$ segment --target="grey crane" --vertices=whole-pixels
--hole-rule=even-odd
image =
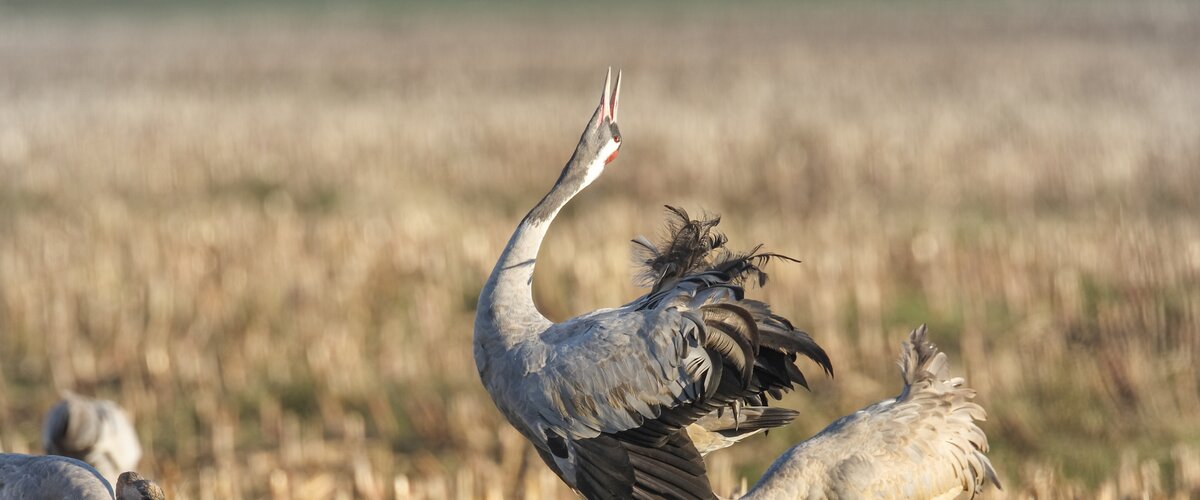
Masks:
[[[573,197],[597,179],[619,151],[618,107],[621,75],[613,86],[610,71],[598,106],[554,186],[519,223],[480,293],[474,331],[474,357],[482,382],[505,418],[532,443],[544,461],[571,487],[588,498],[714,498],[702,458],[691,434],[729,438],[706,440],[703,451],[711,451],[745,435],[789,421],[795,412],[762,410],[768,399],[807,382],[795,363],[798,356],[807,357],[832,374],[829,358],[814,340],[762,302],[746,298],[742,284],[748,278],[766,282],[762,266],[779,255],[756,250],[738,254],[724,249],[725,238],[713,230],[718,219],[693,220],[676,208],[668,240],[659,245],[636,239],[645,257],[649,293],[621,307],[594,311],[556,324],[540,314],[532,298],[533,273],[540,245],[556,215]],[[732,423],[722,420],[732,412]]]
[[[77,459],[59,456],[36,456],[20,454],[0,454],[0,500],[31,500],[49,499],[111,500],[115,497],[110,484],[96,469]]]
[[[133,472],[122,473],[118,480],[115,495],[112,486],[96,469],[84,462],[73,458],[60,456],[37,456],[21,454],[0,454],[0,500],[165,500],[165,495],[157,485]]]
[[[143,453],[135,430],[128,416],[115,402],[90,398],[67,391],[59,402],[51,409],[44,422],[42,435],[44,451],[50,455],[59,455],[80,459],[94,466],[109,482],[116,481],[120,473],[135,469]]]
[[[879,402],[836,421],[815,436],[795,446],[779,457],[744,499],[851,498],[930,498],[947,499],[977,495],[989,482],[1000,488],[1000,483],[986,453],[988,445],[984,432],[975,422],[986,418],[986,412],[972,400],[976,393],[959,377],[949,378],[947,356],[926,340],[926,327],[922,325],[912,332],[902,347],[900,366],[904,387],[897,397]]]

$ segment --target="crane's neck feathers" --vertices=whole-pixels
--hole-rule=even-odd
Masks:
[[[617,141],[609,141],[598,148],[589,147],[585,138],[565,167],[553,187],[523,219],[517,227],[497,262],[481,294],[477,318],[502,337],[518,338],[537,333],[536,327],[551,324],[537,308],[532,295],[533,274],[539,250],[553,220],[572,198],[600,177],[608,160],[620,146]]]
[[[539,250],[551,223],[565,205],[576,195],[600,177],[606,165],[614,159],[621,144],[621,135],[616,123],[619,96],[620,72],[615,85],[611,85],[611,70],[605,82],[600,103],[584,130],[575,151],[550,191],[530,210],[517,227],[496,264],[480,296],[476,318],[476,346],[487,348],[499,339],[501,345],[508,347],[539,333],[552,323],[539,312],[532,297],[533,274]]]

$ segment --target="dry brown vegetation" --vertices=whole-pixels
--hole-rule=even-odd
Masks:
[[[792,427],[710,458],[715,482],[723,492],[757,476],[772,457],[837,417],[898,390],[895,356],[906,331],[924,321],[991,415],[985,425],[1008,496],[1200,496],[1200,25],[1195,4],[980,4],[761,6],[747,9],[662,7],[610,15],[597,10],[484,12],[377,7],[331,10],[72,13],[0,8],[0,450],[37,451],[39,420],[63,388],[115,399],[132,412],[147,451],[142,472],[161,481],[173,499],[569,496],[501,418],[478,383],[470,352],[474,297],[515,222],[553,181],[592,109],[606,65],[623,67],[622,156],[561,216],[544,249],[536,285],[539,302],[553,319],[632,299],[628,239],[657,229],[665,202],[720,213],[735,247],[763,243],[804,263],[774,266],[770,286],[755,291],[812,333],[831,353],[838,375],[782,402],[805,413]]]

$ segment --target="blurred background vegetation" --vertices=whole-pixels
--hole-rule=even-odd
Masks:
[[[754,291],[815,336],[832,355],[837,375],[783,401],[804,414],[792,427],[709,457],[714,483],[723,492],[755,480],[773,457],[838,417],[898,391],[897,350],[908,330],[924,321],[990,413],[985,427],[1006,489],[990,497],[1198,497],[1200,487],[1200,7],[1190,2],[947,2],[571,4],[232,2],[147,2],[0,3],[0,451],[37,452],[40,420],[64,388],[117,400],[133,414],[146,450],[141,472],[160,480],[172,498],[564,498],[570,495],[501,418],[478,382],[470,347],[475,296],[515,223],[552,183],[595,105],[605,67],[623,68],[623,155],[560,217],[544,248],[535,287],[543,311],[556,320],[633,298],[628,239],[657,232],[665,203],[720,213],[735,248],[762,243],[805,262],[774,266],[770,286]]]

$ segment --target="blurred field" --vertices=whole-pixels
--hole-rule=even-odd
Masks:
[[[907,331],[922,321],[981,396],[996,464],[1007,489],[991,497],[1198,497],[1200,493],[1200,12],[1196,4],[890,4],[623,9],[616,15],[581,7],[547,13],[531,7],[492,12],[384,7],[199,12],[168,9],[79,14],[0,6],[0,451],[39,451],[39,422],[63,388],[115,399],[133,413],[147,451],[141,467],[178,499],[301,498],[567,498],[568,493],[504,422],[478,383],[470,348],[475,296],[514,224],[552,183],[595,105],[605,66],[624,68],[621,158],[560,217],[543,251],[535,291],[548,316],[559,319],[633,298],[628,239],[657,231],[665,202],[720,213],[735,248],[761,243],[805,262],[774,266],[771,285],[756,292],[813,334],[831,352],[837,375],[783,401],[805,413],[791,428],[709,458],[720,491],[754,480],[774,456],[837,417],[898,391],[896,352]]]

